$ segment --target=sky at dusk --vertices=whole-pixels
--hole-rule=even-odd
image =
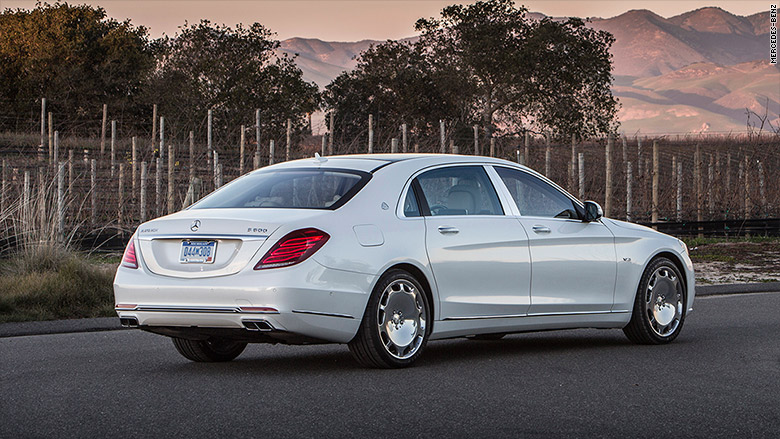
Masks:
[[[111,17],[121,20],[130,18],[133,24],[148,26],[153,37],[159,37],[164,33],[172,36],[185,21],[192,23],[205,18],[217,23],[231,25],[259,22],[276,33],[279,39],[298,37],[317,38],[330,41],[355,41],[365,39],[396,39],[415,35],[413,25],[418,18],[437,16],[440,10],[447,5],[464,2],[431,0],[350,0],[344,1],[280,0],[200,0],[111,0],[107,1],[72,1],[72,5],[84,3],[103,7]],[[518,2],[530,10],[552,16],[611,17],[633,9],[648,9],[664,17],[669,17],[706,6],[717,6],[737,15],[749,15],[767,10],[771,1],[721,1],[655,0],[635,1],[601,0],[594,1],[580,0],[559,1],[547,0],[529,0]],[[35,8],[35,1],[0,0],[0,8]]]

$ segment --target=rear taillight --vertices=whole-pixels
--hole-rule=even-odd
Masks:
[[[126,248],[122,259],[121,266],[133,269],[137,269],[138,267],[137,261],[134,244],[134,239],[131,239]]]
[[[253,269],[258,270],[290,266],[301,262],[305,260],[313,254],[326,243],[330,236],[326,233],[320,230],[312,228],[308,228],[294,231],[286,235],[275,244],[256,265]]]

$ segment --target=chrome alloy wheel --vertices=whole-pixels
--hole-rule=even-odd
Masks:
[[[421,292],[409,281],[402,278],[389,284],[382,293],[377,311],[377,325],[381,341],[388,354],[397,359],[406,359],[412,357],[420,348],[425,338],[426,328],[426,315],[425,302]]]
[[[674,334],[681,321],[683,310],[683,287],[679,277],[670,267],[662,266],[655,270],[650,277],[645,295],[645,310],[650,326],[654,333],[661,337],[667,337]]]

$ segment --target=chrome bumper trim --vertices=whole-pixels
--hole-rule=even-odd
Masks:
[[[350,315],[345,314],[331,313],[315,311],[305,310],[292,310],[293,313],[306,314],[323,316],[343,318],[354,319],[354,317]]]

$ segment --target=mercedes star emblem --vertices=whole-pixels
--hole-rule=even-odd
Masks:
[[[199,220],[195,220],[191,225],[190,229],[194,232],[198,231],[199,228],[201,224],[201,221]]]

